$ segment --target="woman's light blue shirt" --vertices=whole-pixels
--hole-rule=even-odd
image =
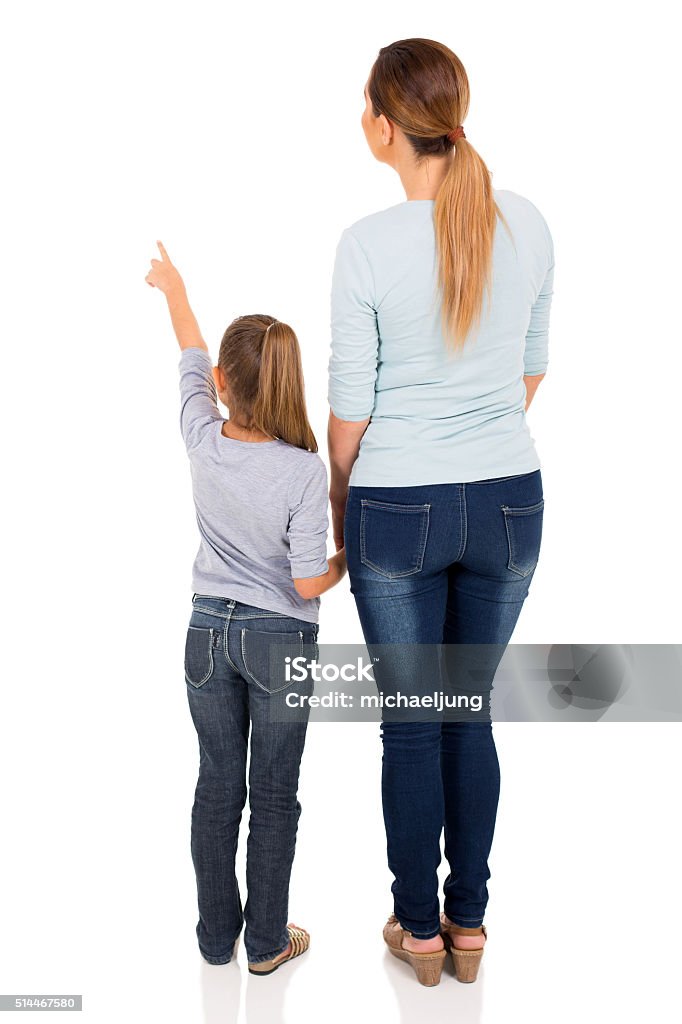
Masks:
[[[544,374],[548,363],[548,331],[554,267],[553,241],[543,216],[529,200],[509,190],[494,190],[494,196],[509,225],[513,239],[498,218],[494,242],[492,302],[485,296],[480,326],[472,331],[463,350],[455,354],[446,344],[440,324],[433,200],[409,200],[360,219],[343,231],[336,250],[331,296],[331,349],[328,398],[333,413],[342,420],[359,421],[371,417],[349,483],[359,486],[402,486],[472,481],[525,473],[541,467],[526,420],[524,375]]]

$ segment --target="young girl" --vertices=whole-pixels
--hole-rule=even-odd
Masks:
[[[289,883],[301,806],[296,796],[308,715],[286,716],[285,698],[294,688],[283,672],[284,656],[316,649],[320,595],[339,581],[347,570],[343,548],[327,560],[327,477],[306,412],[300,350],[292,327],[263,314],[235,318],[224,334],[215,368],[188,302],[184,284],[160,241],[161,260],[152,259],[146,282],[164,292],[180,349],[180,425],[190,462],[195,508],[202,541],[193,566],[193,606],[186,638],[184,662],[187,695],[200,746],[200,769],[192,811],[191,850],[196,874],[199,916],[196,929],[200,953],[209,964],[229,963],[243,925],[250,973],[267,975],[308,948],[310,937],[305,930],[287,922]],[[250,812],[246,874],[248,898],[243,908],[234,868],[239,826],[247,794],[246,765],[250,730],[249,800]],[[215,393],[229,409],[229,420],[221,418]],[[312,684],[299,684],[299,692],[312,692]]]

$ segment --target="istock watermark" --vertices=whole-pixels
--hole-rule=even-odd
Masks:
[[[469,708],[475,711],[482,710],[483,699],[481,695],[457,695],[445,694],[440,690],[433,693],[420,696],[399,693],[393,694],[360,694],[358,706],[362,709],[412,709],[419,710],[426,709],[441,712],[447,709]],[[291,692],[286,695],[285,701],[288,708],[340,708],[349,709],[354,707],[355,695],[342,692],[328,693],[322,696],[314,694],[308,695]]]
[[[493,644],[301,644],[299,656],[290,642],[283,646],[266,637],[270,649],[262,654],[270,667],[268,688],[271,720],[307,719],[311,722],[368,721],[561,721],[565,722],[610,721],[682,721],[682,645]]]
[[[332,662],[322,664],[315,659],[307,659],[303,656],[292,658],[288,656],[284,658],[285,670],[285,679],[289,682],[302,681],[309,678],[316,682],[335,682],[341,680],[345,682],[355,682],[364,680],[375,682],[372,663],[363,661],[360,655],[354,663],[336,664]]]

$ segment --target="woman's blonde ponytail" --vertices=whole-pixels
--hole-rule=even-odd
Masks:
[[[375,118],[381,114],[400,127],[413,148],[419,162],[452,154],[450,167],[438,191],[434,204],[434,226],[438,259],[438,274],[443,329],[448,343],[455,351],[461,349],[472,330],[480,322],[485,292],[490,296],[492,281],[493,246],[498,216],[510,234],[510,229],[494,199],[491,175],[484,161],[460,130],[469,108],[469,82],[464,67],[452,50],[435,40],[412,38],[397,41],[381,49],[370,72],[367,87]]]
[[[455,348],[461,348],[470,332],[479,325],[485,294],[489,299],[492,288],[492,257],[498,209],[494,200],[490,173],[483,160],[465,137],[456,140],[451,165],[438,191],[434,205],[434,222],[438,255],[438,274],[441,299],[442,324],[444,332]]]

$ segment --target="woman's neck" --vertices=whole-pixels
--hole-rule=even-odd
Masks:
[[[421,164],[415,164],[413,159],[396,162],[395,168],[401,180],[408,201],[421,200],[434,200],[450,168],[452,160],[452,154],[441,157],[430,157]]]

